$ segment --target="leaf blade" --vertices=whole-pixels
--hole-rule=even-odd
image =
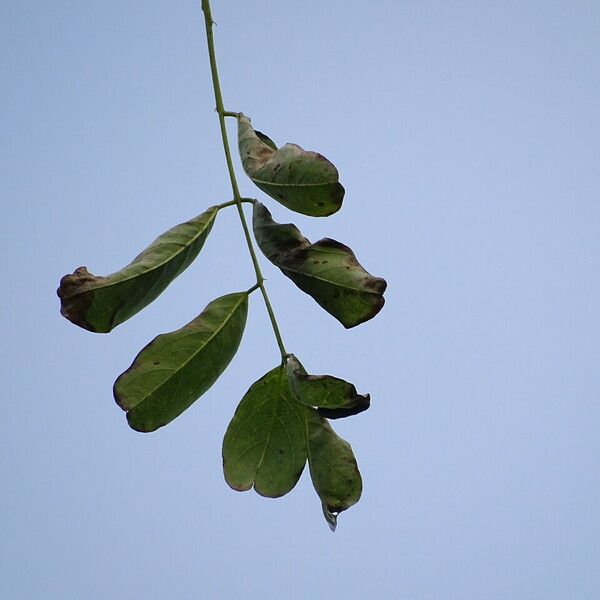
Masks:
[[[313,297],[315,301],[347,328],[356,326],[374,317],[383,308],[384,302],[383,294],[387,286],[384,279],[372,276],[360,264],[351,249],[337,241],[327,238],[311,244],[293,224],[278,224],[272,219],[271,214],[261,203],[255,201],[253,212],[253,231],[258,244],[265,256],[274,264],[303,291]]]
[[[107,276],[96,276],[88,272],[85,267],[80,267],[62,278],[57,293],[61,301],[61,314],[73,323],[92,332],[106,333],[136,314],[158,297],[170,283],[186,269],[200,252],[212,228],[219,208],[214,206],[203,213],[164,232],[122,269]]]
[[[306,413],[306,429],[308,441],[308,459],[311,478],[314,487],[322,503],[323,514],[331,529],[335,531],[338,515],[358,502],[362,494],[362,478],[353,452],[350,444],[337,435],[326,420],[313,410]]]
[[[169,423],[183,412],[211,387],[226,368],[238,349],[246,323],[248,303],[248,292],[241,292],[226,295],[211,301],[199,316],[178,330],[158,336],[140,351],[129,368],[116,379],[113,390],[116,402],[127,414],[128,423],[134,429],[141,432],[153,431]]]
[[[285,495],[295,486],[305,466],[307,457],[307,444],[304,432],[304,423],[295,406],[296,402],[290,394],[286,376],[281,367],[276,367],[252,385],[241,400],[224,436],[222,452],[225,480],[232,489],[245,492],[253,487],[258,494],[273,498]]]
[[[340,183],[337,169],[328,159],[316,152],[306,151],[296,144],[287,144],[278,149],[268,136],[254,130],[248,118],[241,113],[238,117],[238,145],[244,171],[261,190],[291,210],[310,216],[320,217],[330,215],[338,211],[341,207],[345,191]]]
[[[331,419],[343,418],[361,413],[370,407],[370,394],[362,395],[358,394],[354,385],[342,379],[327,375],[309,375],[300,362],[294,355],[289,355],[286,365],[286,372],[292,393],[298,401],[309,406],[316,407],[319,414],[324,417]]]

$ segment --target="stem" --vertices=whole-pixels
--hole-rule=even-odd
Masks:
[[[256,276],[256,285],[260,288],[282,358],[284,363],[288,355],[285,349],[277,322],[264,284],[264,279],[256,255],[242,206],[242,200],[237,183],[230,150],[225,123],[225,116],[237,116],[237,113],[225,111],[220,86],[212,28],[213,22],[209,0],[202,0],[202,8],[204,16],[208,49],[212,80],[224,151],[235,204],[237,208]]]
[[[226,202],[216,205],[216,209],[220,210],[227,207],[237,205],[238,201],[236,200],[232,200],[227,202]],[[255,199],[245,198],[240,198],[239,201],[243,203],[254,203]]]

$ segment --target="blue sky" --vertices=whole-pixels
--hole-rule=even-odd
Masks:
[[[401,600],[595,600],[600,597],[599,361],[600,357],[600,199],[598,180],[600,93],[600,5],[595,2],[471,2],[213,1],[217,50],[226,108],[251,115],[254,125],[280,144],[294,142],[324,154],[337,165],[346,194],[343,210],[328,219],[305,218],[267,200],[276,220],[296,223],[311,241],[330,236],[351,246],[366,269],[388,280],[387,304],[377,318],[348,332],[263,259],[262,265],[287,348],[311,371],[346,378],[373,398],[370,411],[334,425],[353,446],[366,484],[361,502],[341,516],[337,533],[330,534],[306,474],[290,495],[274,501],[229,490],[222,477],[221,436],[247,387],[277,363],[278,351],[258,294],[251,297],[249,321],[239,353],[217,384],[172,425],[148,436],[132,432],[112,398],[111,384],[150,338],[190,321],[213,297],[252,286],[253,274],[235,211],[223,212],[198,260],[149,308],[108,335],[94,335],[74,327],[59,315],[55,290],[62,275],[83,264],[96,274],[109,274],[126,264],[161,231],[231,197],[218,131],[199,2],[5,1],[0,5],[2,90],[0,97],[4,277],[2,322],[5,425],[0,441],[1,496],[0,597],[13,599],[198,598],[387,598]],[[266,199],[237,168],[243,194]]]

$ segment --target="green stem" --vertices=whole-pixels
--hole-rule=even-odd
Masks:
[[[256,284],[247,290],[246,293],[249,295],[257,289],[261,288],[260,287],[260,286],[257,282]]]
[[[282,338],[264,283],[264,279],[257,259],[252,240],[242,207],[242,200],[237,183],[230,150],[225,123],[225,116],[237,116],[237,113],[225,111],[221,91],[215,53],[213,31],[213,23],[209,0],[202,0],[202,8],[204,16],[208,49],[212,80],[224,151],[233,193],[234,202],[237,208],[256,276],[257,284],[261,291],[281,355],[283,363],[288,355],[283,344]]]
[[[238,202],[238,200],[232,200],[227,202],[226,202],[216,205],[216,208],[219,210],[231,206],[237,206]],[[255,201],[254,199],[246,198],[240,198],[239,201],[243,203],[254,203]]]

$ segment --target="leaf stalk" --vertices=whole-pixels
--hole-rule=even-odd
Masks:
[[[227,207],[232,206],[237,206],[238,201],[236,200],[233,200],[226,202],[216,205],[217,210],[220,210]],[[254,199],[246,198],[240,198],[239,201],[243,203],[254,203],[255,201]]]

